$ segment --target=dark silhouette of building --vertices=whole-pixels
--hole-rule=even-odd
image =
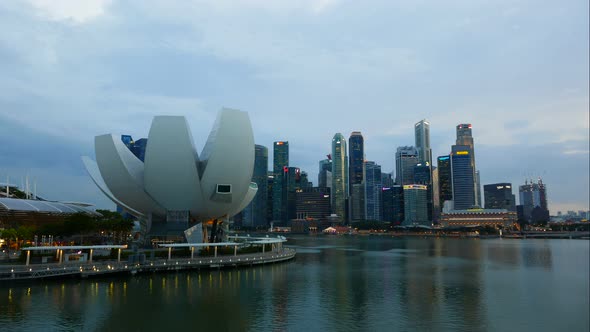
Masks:
[[[439,201],[441,212],[445,201],[453,201],[452,180],[452,175],[451,160],[450,156],[440,156],[437,158],[438,176],[438,187]]]
[[[319,220],[324,220],[331,214],[330,199],[330,189],[326,187],[314,187],[310,188],[302,189],[296,192],[296,219]]]
[[[273,181],[272,206],[273,213],[272,220],[277,221],[286,221],[288,218],[287,188],[285,178],[285,174],[288,170],[289,164],[289,143],[286,141],[278,141],[273,143],[273,173],[274,177]]]
[[[520,203],[523,207],[523,217],[527,222],[532,223],[532,215],[533,209],[538,206],[545,211],[547,215],[549,214],[547,198],[547,193],[545,184],[541,181],[543,180],[539,178],[537,183],[534,183],[531,179],[530,182],[527,180],[524,185],[519,186],[519,193]],[[545,215],[545,213],[542,214],[538,212],[536,214],[537,217],[541,217]]]
[[[402,185],[395,185],[391,187],[393,199],[393,218],[392,222],[397,225],[403,223],[405,218],[404,201],[404,191]]]
[[[394,221],[394,198],[393,191],[391,187],[383,187],[381,194],[381,221],[390,222]]]
[[[516,211],[515,196],[512,192],[512,183],[496,183],[494,184],[490,184],[484,185],[484,193],[485,209],[505,209],[509,211]]]
[[[267,215],[268,189],[268,149],[261,145],[255,145],[255,157],[252,181],[256,183],[258,187],[256,195],[249,205],[244,209],[243,214],[242,225],[251,227],[266,226],[268,223]]]

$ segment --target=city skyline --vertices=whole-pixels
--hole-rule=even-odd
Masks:
[[[471,2],[446,4],[378,1],[370,5],[337,1],[288,3],[201,1],[191,3],[92,1],[90,6],[27,1],[0,4],[0,67],[2,71],[0,99],[0,178],[3,182],[8,174],[16,184],[27,174],[37,180],[39,195],[51,199],[88,201],[100,208],[114,208],[91,183],[78,157],[92,153],[92,138],[99,133],[128,134],[136,138],[148,137],[146,129],[154,115],[186,115],[193,133],[208,130],[218,109],[227,105],[250,113],[256,144],[270,148],[278,140],[290,141],[290,164],[306,171],[316,185],[318,162],[331,152],[330,140],[337,131],[347,137],[353,131],[363,132],[366,159],[381,165],[384,173],[393,171],[395,148],[414,144],[414,124],[424,118],[430,123],[432,157],[447,155],[455,141],[455,126],[471,122],[477,147],[477,170],[481,171],[481,185],[506,182],[517,186],[541,176],[548,189],[550,211],[587,210],[589,201],[588,106],[588,2],[580,1],[539,5],[533,1],[510,3]],[[198,140],[195,147],[202,150],[205,140]]]

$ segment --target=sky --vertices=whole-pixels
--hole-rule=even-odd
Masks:
[[[136,139],[147,136],[152,118],[157,115],[183,115],[188,119],[198,151],[202,149],[217,113],[224,106],[249,112],[257,144],[267,146],[272,161],[272,141],[287,140],[290,145],[290,165],[302,168],[317,185],[318,162],[331,152],[331,139],[338,131],[348,138],[352,131],[363,132],[366,158],[381,164],[383,172],[393,172],[396,147],[414,144],[413,124],[424,118],[430,121],[433,156],[446,155],[454,141],[456,124],[472,123],[477,167],[483,184],[511,181],[515,187],[530,178],[542,177],[547,186],[550,211],[589,210],[589,5],[587,0],[550,1],[532,0],[385,0],[381,1],[323,0],[199,0],[189,1],[153,0],[25,0],[0,2],[0,182],[10,181],[19,185],[24,175],[36,182],[38,195],[47,199],[90,202],[101,208],[114,208],[114,204],[101,194],[84,170],[80,156],[94,156],[93,136],[107,133],[132,135]]]

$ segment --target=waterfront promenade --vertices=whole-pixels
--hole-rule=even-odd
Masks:
[[[234,267],[243,267],[281,262],[293,259],[296,253],[295,249],[283,248],[281,250],[258,253],[234,255],[228,255],[213,257],[176,258],[148,260],[142,263],[134,263],[122,262],[115,260],[88,262],[83,263],[73,262],[23,265],[25,264],[0,266],[0,281],[30,280],[48,278],[79,277],[83,278],[100,275],[150,273],[164,271],[172,271],[229,268]]]

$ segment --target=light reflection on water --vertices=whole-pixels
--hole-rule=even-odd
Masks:
[[[290,241],[298,250],[297,260],[286,263],[248,268],[115,277],[99,279],[55,281],[17,285],[0,285],[0,326],[9,330],[124,330],[135,331],[180,329],[219,330],[368,330],[441,330],[458,331],[525,330],[549,331],[560,330],[565,326],[572,331],[589,329],[589,242],[581,240],[504,240],[396,238],[379,237],[295,237]]]

